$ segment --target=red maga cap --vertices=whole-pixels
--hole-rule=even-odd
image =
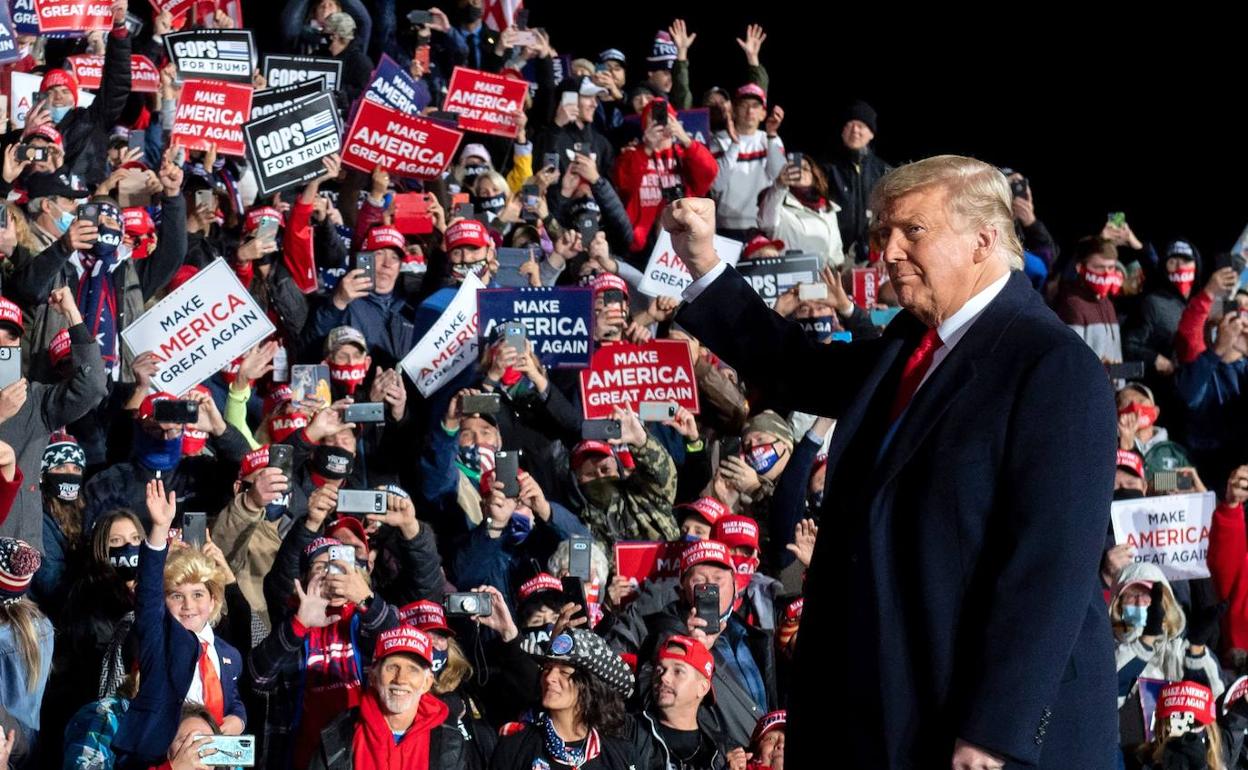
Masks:
[[[703,540],[690,543],[681,554],[681,572],[683,573],[700,564],[717,564],[731,570],[734,570],[728,547],[723,543],[713,540]]]
[[[1210,725],[1214,720],[1214,699],[1211,690],[1202,684],[1191,681],[1181,681],[1164,686],[1158,696],[1156,714],[1159,721],[1168,720],[1171,714],[1182,713],[1189,713],[1194,715],[1196,722],[1202,725]]]
[[[518,592],[519,599],[523,602],[538,592],[547,591],[563,592],[562,584],[559,579],[548,573],[542,572],[525,582],[519,587]]]
[[[393,249],[401,255],[405,252],[406,242],[404,236],[397,228],[390,226],[378,226],[372,228],[367,235],[364,245],[365,250]]]
[[[665,640],[660,646],[657,652],[656,660],[676,660],[684,662],[691,666],[708,679],[712,678],[715,666],[712,654],[702,643],[688,636],[674,635]]]
[[[482,223],[474,219],[461,219],[447,229],[445,237],[445,247],[447,251],[462,246],[483,247],[492,245],[493,242]]]
[[[420,600],[404,606],[398,612],[401,621],[418,629],[425,632],[434,631],[443,631],[449,633],[453,633],[446,622],[445,610],[441,604],[428,600]]]
[[[239,479],[244,478],[255,472],[268,466],[269,456],[269,445],[265,444],[245,454],[239,470]]]
[[[401,625],[395,628],[382,632],[377,638],[373,657],[374,661],[378,661],[390,655],[401,653],[413,655],[422,660],[427,667],[432,667],[432,643],[428,635],[422,631],[410,625]]]

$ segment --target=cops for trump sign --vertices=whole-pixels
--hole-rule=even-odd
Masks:
[[[217,259],[138,318],[121,332],[122,340],[135,356],[150,350],[160,362],[152,382],[153,388],[180,395],[205,380],[273,332],[275,328],[264,312],[241,284],[225,260]]]
[[[340,125],[332,94],[323,93],[248,123],[243,127],[248,159],[255,170],[261,194],[268,195],[286,188],[302,184],[323,174],[325,168],[320,160],[340,150]]]

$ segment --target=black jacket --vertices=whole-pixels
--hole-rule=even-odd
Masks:
[[[545,737],[541,729],[527,723],[519,732],[500,738],[489,765],[490,770],[530,770],[537,765],[535,760],[542,759],[552,766],[556,766],[545,751]],[[597,757],[579,766],[584,770],[653,770],[652,758],[648,755],[639,756],[635,745],[626,738],[617,738],[600,734],[601,752]]]
[[[353,770],[354,765],[353,746],[354,735],[358,714],[358,708],[353,708],[334,719],[321,731],[321,742],[309,765],[309,770]],[[469,765],[464,765],[464,739],[454,724],[448,721],[433,729],[430,734],[428,770],[475,770]],[[424,768],[411,768],[411,770],[427,770]]]
[[[341,112],[346,114],[354,102],[369,86],[374,65],[364,51],[361,41],[357,38],[336,56],[325,50],[322,55],[342,61],[342,76],[338,83],[336,94]]]
[[[672,764],[668,748],[658,727],[659,718],[648,709],[632,715],[630,726],[630,739],[634,745],[635,755],[639,757],[651,755],[651,766],[657,770],[667,770]],[[727,754],[732,748],[718,732],[709,717],[705,707],[698,713],[698,727],[704,740],[716,748],[710,766],[700,766],[695,770],[723,770],[728,767]]]
[[[879,340],[821,346],[767,308],[747,282],[729,268],[675,319],[750,381],[764,382],[774,398],[800,410],[838,418],[829,454],[822,522],[838,522],[838,537],[819,539],[805,588],[805,606],[794,666],[803,674],[790,682],[786,759],[799,767],[826,764],[828,695],[832,690],[855,694],[855,739],[838,743],[838,762],[847,767],[912,768],[917,757],[946,766],[958,738],[1008,758],[1007,767],[1105,768],[1114,766],[1116,679],[1099,573],[1112,489],[1116,415],[1105,371],[1087,345],[1057,319],[1023,274],[1015,272],[915,395],[899,423],[890,426],[889,413],[907,361],[926,330],[908,311],[896,317]],[[1043,602],[1018,601],[1030,586],[1045,586]]]
[[[882,176],[893,168],[881,159],[868,147],[865,155],[860,158],[851,155],[849,151],[842,148],[838,156],[825,167],[829,182],[829,194],[841,208],[838,214],[838,222],[846,255],[858,262],[865,261],[869,252],[868,233],[869,221],[867,215],[871,191]]]

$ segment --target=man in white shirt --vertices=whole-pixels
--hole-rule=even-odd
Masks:
[[[742,278],[718,259],[713,246],[715,207],[709,200],[683,199],[667,207],[662,224],[694,278],[676,322],[763,391],[758,403],[838,418],[828,457],[820,533],[805,584],[805,603],[791,688],[786,759],[805,768],[826,761],[826,698],[835,689],[854,693],[855,738],[839,744],[845,766],[881,768],[950,767],[954,770],[999,770],[1008,767],[1111,769],[1116,763],[1116,682],[1098,574],[1114,478],[1115,413],[1109,381],[1096,356],[1052,313],[1021,272],[1023,251],[1013,228],[1010,185],[997,169],[967,157],[939,156],[898,168],[880,180],[873,196],[873,247],[881,252],[903,310],[877,340],[818,346],[800,327],[769,310]]]
[[[722,235],[744,241],[746,232],[758,224],[758,195],[773,183],[786,161],[783,143],[777,133],[784,116],[783,108],[774,105],[768,115],[765,91],[756,83],[748,83],[737,89],[733,102],[733,127],[714,133],[710,148],[719,165],[719,170],[711,189],[711,195],[717,202],[717,227]]]

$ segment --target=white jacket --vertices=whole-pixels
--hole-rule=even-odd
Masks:
[[[758,226],[766,233],[769,238],[783,240],[787,249],[819,255],[821,268],[830,264],[838,269],[845,262],[837,215],[840,208],[836,203],[829,201],[830,209],[820,212],[814,211],[801,203],[788,189],[774,184],[765,194],[759,210]]]
[[[722,229],[745,230],[756,226],[758,218],[758,195],[770,186],[786,162],[783,142],[779,137],[769,138],[762,129],[748,135],[741,135],[735,143],[725,129],[714,134],[710,148],[718,163],[719,170],[711,189],[711,195],[717,203],[717,227]]]

